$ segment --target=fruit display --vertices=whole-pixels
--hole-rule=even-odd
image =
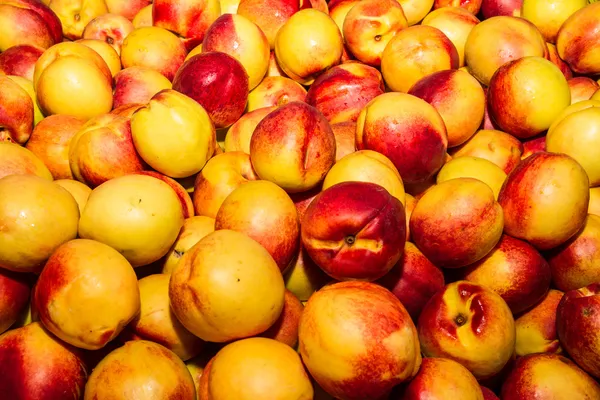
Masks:
[[[0,0],[0,400],[600,400],[600,2],[589,0]]]

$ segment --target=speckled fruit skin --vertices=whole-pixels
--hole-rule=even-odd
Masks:
[[[372,183],[362,182],[341,182],[327,189],[320,194],[310,203],[301,223],[301,232],[302,242],[310,257],[330,276],[339,280],[349,280],[354,279],[375,280],[386,274],[401,257],[406,237],[404,208],[398,199],[389,194],[383,187]]]
[[[220,52],[207,52],[192,57],[183,64],[179,69],[173,80],[173,88],[195,100],[206,109],[217,129],[229,127],[241,117],[246,107],[249,90],[249,80],[248,75],[241,63],[231,56]]]

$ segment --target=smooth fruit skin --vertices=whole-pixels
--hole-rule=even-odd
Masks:
[[[452,159],[446,163],[444,165],[436,177],[436,183],[441,183],[451,179],[460,178],[472,178],[477,179],[487,184],[492,190],[496,199],[504,182],[505,182],[507,175],[501,168],[492,162],[483,158],[467,156],[460,156]]]
[[[589,200],[589,181],[583,168],[572,158],[563,154],[540,152],[532,155],[519,164],[509,175],[499,195],[498,201],[503,208],[505,220],[505,233],[519,239],[526,240],[540,250],[546,250],[559,246],[578,232],[585,223]]]
[[[560,354],[563,350],[558,339],[556,322],[557,308],[564,294],[565,293],[551,288],[541,301],[537,304],[517,317],[515,321],[516,331],[516,345],[515,347],[516,355],[520,357],[530,354],[541,353],[551,353]]]
[[[483,286],[465,281],[458,281],[448,285],[432,297],[426,305],[419,318],[418,325],[419,336],[423,353],[427,357],[440,357],[452,359],[460,363],[472,372],[476,378],[481,379],[492,377],[503,369],[513,355],[515,342],[515,328],[513,316],[509,308],[499,295]]]
[[[598,36],[596,27],[598,22],[597,17],[600,12],[600,4],[591,3],[585,6],[572,14],[562,25],[558,33],[556,41],[556,46],[560,58],[564,60],[575,73],[583,75],[585,74],[594,75],[600,72],[600,60],[597,55],[598,51]]]
[[[478,180],[470,178],[457,178],[436,185],[424,193],[413,210],[410,221],[410,228],[412,240],[423,254],[436,265],[440,267],[457,268],[466,266],[480,260],[489,253],[501,238],[504,221],[502,209],[495,199],[492,190],[485,184]]]
[[[571,93],[571,104],[573,104],[581,101],[590,100],[595,93],[600,89],[600,85],[594,80],[590,78],[586,77],[575,77],[567,80],[568,82]]]
[[[227,130],[224,142],[224,148],[225,152],[243,152],[250,155],[250,145],[252,136],[257,125],[271,112],[275,110],[278,106],[272,106],[270,107],[263,107],[246,113]]]
[[[71,179],[60,179],[53,182],[62,187],[68,191],[73,197],[76,201],[78,205],[79,209],[81,215],[89,197],[92,191],[92,189],[86,185],[78,181]]]
[[[237,399],[242,400],[251,400],[263,398],[274,398],[282,400],[309,400],[313,399],[314,390],[300,358],[296,351],[286,345],[272,339],[262,338],[248,338],[230,344],[221,349],[212,360],[208,376],[208,386],[209,398],[215,400]]]
[[[127,342],[107,355],[93,370],[85,386],[84,400],[108,399],[123,400],[134,398],[176,400],[196,400],[194,381],[184,363],[171,351],[157,343],[144,340],[136,340]]]
[[[53,180],[52,174],[41,159],[37,157],[34,153],[26,148],[14,143],[0,141],[0,158],[2,161],[0,164],[0,178],[11,175],[34,175],[40,177],[49,181]]]
[[[307,90],[299,83],[287,77],[281,76],[266,76],[260,84],[249,93],[248,97],[247,112],[251,112],[261,108],[275,106],[281,106],[294,101],[306,102]]]
[[[561,344],[572,359],[584,370],[595,378],[600,377],[600,367],[597,362],[600,353],[600,349],[598,337],[600,329],[600,322],[597,317],[600,307],[600,283],[593,283],[584,287],[566,292],[558,306],[556,319],[558,336]]]
[[[269,253],[259,243],[242,233],[229,230],[219,230],[204,237],[184,255],[171,275],[169,294],[172,309],[177,317],[186,328],[203,340],[215,342],[224,342],[260,334],[270,327],[280,315],[284,305],[284,282],[279,268]],[[257,289],[262,295],[257,296]]]
[[[172,88],[171,82],[159,72],[151,68],[139,66],[133,66],[119,71],[114,77],[114,84],[113,109],[129,104],[140,103],[144,104],[149,102],[153,96],[162,90]]]
[[[406,238],[404,209],[399,200],[391,195],[382,187],[374,183],[350,181],[339,183],[323,191],[310,203],[302,220],[301,227],[302,243],[309,255],[328,275],[338,280],[375,280],[386,274],[401,257]]]
[[[8,270],[0,269],[0,334],[9,329],[17,320],[25,308],[28,307],[31,289],[26,275],[14,273]]]
[[[502,131],[482,129],[476,133],[466,142],[460,146],[453,149],[449,152],[454,159],[463,156],[469,156],[481,158],[491,161],[502,169],[507,175],[520,163],[523,152],[523,144],[518,139],[511,135]]]
[[[551,43],[555,43],[557,36],[559,30],[563,24],[572,14],[588,5],[588,0],[524,0],[521,9],[521,16],[526,19],[535,24],[543,35],[546,41]]]
[[[311,296],[301,318],[299,335],[300,339],[299,350],[305,365],[318,384],[331,396],[345,400],[374,400],[386,396],[396,385],[415,377],[421,363],[420,347],[415,326],[403,306],[393,294],[379,285],[365,282],[342,282],[328,285]]]
[[[272,326],[260,335],[262,337],[273,339],[289,346],[294,349],[297,349],[298,339],[298,334],[300,319],[304,309],[304,304],[286,287],[284,299],[284,305],[281,314]]]
[[[533,354],[517,359],[515,366],[502,385],[501,398],[505,400],[542,399],[564,398],[593,399],[600,398],[600,386],[588,375],[574,363],[563,356],[552,354]]]
[[[45,49],[61,41],[62,39],[62,31],[61,22],[56,14],[47,5],[35,0],[4,0],[0,2],[0,53],[14,46],[21,45],[31,45]]]
[[[17,45],[9,48],[0,54],[0,71],[6,75],[20,76],[33,82],[34,67],[37,60],[43,52],[43,49],[35,46],[27,45]]]
[[[35,286],[34,300],[40,319],[51,332],[64,341],[80,348],[91,350],[98,350],[119,335],[123,328],[139,313],[140,301],[138,285],[134,270],[124,257],[109,246],[92,240],[77,239],[61,245],[48,260]],[[110,293],[120,293],[114,299]]]
[[[185,219],[183,226],[175,242],[170,250],[165,257],[162,272],[164,274],[170,274],[175,268],[184,254],[194,246],[199,241],[204,237],[215,230],[215,220],[212,218],[204,216],[192,216]]]
[[[34,126],[34,108],[33,99],[29,97],[27,92],[9,77],[0,75],[0,84],[3,88],[0,92],[0,142],[8,141],[20,144],[25,144],[30,137]]]
[[[19,272],[29,272],[40,271],[44,263],[59,246],[77,236],[77,224],[79,220],[79,211],[77,203],[68,191],[48,180],[32,175],[11,175],[0,179],[0,224],[3,228],[0,232],[0,267]]]
[[[45,329],[41,323],[35,322],[26,326],[8,331],[0,336],[0,392],[6,399],[17,400],[37,399],[60,400],[78,400],[82,397],[87,376],[87,369],[79,353],[73,348],[57,339]]]
[[[125,37],[135,29],[131,21],[124,16],[112,13],[108,13],[98,16],[89,22],[84,29],[82,36],[83,39],[94,39],[102,41],[110,45],[120,57],[121,47]]]

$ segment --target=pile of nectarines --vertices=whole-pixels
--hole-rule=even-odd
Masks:
[[[600,3],[593,0],[0,0],[0,400],[600,400],[600,79]]]

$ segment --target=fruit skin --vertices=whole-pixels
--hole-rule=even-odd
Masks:
[[[484,116],[486,96],[480,84],[476,79],[466,72],[458,70],[445,70],[430,74],[415,83],[407,93],[425,100],[435,107],[444,121],[448,137],[448,147],[455,147],[465,142],[478,131]]]
[[[382,187],[374,183],[350,181],[339,183],[323,191],[310,203],[302,220],[301,227],[302,243],[309,255],[328,275],[338,280],[375,280],[386,274],[401,257],[406,238],[404,209],[401,202]]]
[[[423,308],[427,302],[434,294],[445,286],[445,281],[443,272],[428,260],[416,246],[410,242],[406,242],[402,256],[396,265],[385,275],[376,282],[391,291],[401,302],[413,320],[416,322]]]
[[[523,0],[482,0],[482,5],[480,11],[485,20],[495,16],[511,16],[518,17],[520,16]]]
[[[335,137],[336,145],[336,162],[338,161],[347,155],[352,153],[356,151],[355,140],[356,122],[348,121],[340,123],[330,124]]]
[[[224,143],[225,152],[240,151],[250,155],[250,142],[255,129],[259,122],[271,112],[275,110],[278,106],[271,106],[257,109],[246,113],[227,130]]]
[[[600,216],[600,188],[590,188],[590,200],[588,209],[588,213]]]
[[[284,304],[281,314],[272,326],[260,335],[262,337],[273,339],[285,344],[295,349],[298,343],[298,334],[300,319],[304,309],[302,302],[289,290],[285,289]]]
[[[261,108],[275,106],[281,106],[294,101],[306,102],[307,90],[299,83],[287,77],[281,76],[268,76],[263,79],[261,83],[249,93],[248,98],[247,111],[250,112]]]
[[[186,56],[186,50],[182,41],[173,33],[165,29],[155,26],[135,28],[124,40],[121,49],[120,55],[123,68],[127,68],[135,66],[141,66],[155,69],[171,81],[174,79],[176,73],[182,65]]]
[[[535,24],[542,34],[547,42],[553,43],[556,41],[558,32],[562,25],[572,14],[588,5],[588,0],[553,0],[549,1],[543,0],[524,0],[521,9],[521,16]]]
[[[456,268],[463,267],[478,261],[487,255],[501,238],[504,221],[502,209],[495,199],[492,191],[487,185],[480,181],[472,178],[456,178],[436,185],[424,193],[413,210],[410,221],[410,228],[412,240],[428,259],[438,267]]]
[[[507,176],[503,170],[491,161],[482,158],[467,156],[462,156],[453,159],[444,164],[436,177],[437,184],[456,178],[472,178],[477,179],[487,184],[492,190],[496,199]]]
[[[297,297],[300,301],[305,302],[309,299],[312,294],[331,281],[330,277],[324,273],[322,269],[318,267],[310,257],[301,244],[297,256],[294,262],[285,273],[284,277],[286,288]]]
[[[167,253],[175,241],[183,224],[184,217],[178,196],[168,184],[154,177],[133,174],[111,179],[94,189],[89,198],[79,223],[79,236],[104,243],[118,250],[135,267],[147,265],[160,259]]]
[[[557,395],[571,398],[590,399],[600,398],[600,386],[588,375],[574,363],[563,356],[552,354],[532,354],[517,359],[516,364],[502,386],[501,399],[506,400],[516,400],[537,398],[544,399],[556,398]]]
[[[153,26],[153,14],[152,16],[153,8],[153,4],[149,4],[144,7],[140,9],[133,19],[132,23],[136,29],[142,27],[149,27]]]
[[[35,286],[34,300],[40,319],[49,330],[60,339],[74,346],[89,350],[98,350],[117,337],[127,323],[139,313],[140,305],[140,295],[136,275],[131,266],[123,256],[109,246],[95,241],[83,239],[75,239],[64,244],[56,249],[45,265]],[[111,297],[110,293],[120,293]]]
[[[62,24],[62,32],[66,39],[75,40],[81,38],[85,27],[90,21],[97,17],[107,13],[108,11],[105,1],[101,0],[78,0],[74,1],[70,0],[50,0],[48,4],[51,9],[56,13]]]
[[[256,180],[258,181],[247,182],[235,189],[225,198],[215,218],[215,230],[226,229],[242,232],[262,245],[272,256],[281,271],[285,271],[290,265],[297,253],[300,235],[299,221],[295,205],[285,191],[273,183],[268,181]]]
[[[93,370],[86,385],[83,400],[93,400],[101,398],[120,400],[135,398],[158,398],[168,400],[195,400],[195,388],[193,380],[184,363],[171,351],[159,344],[144,340],[136,340],[127,342],[107,355]],[[109,386],[105,382],[110,382]]]
[[[208,376],[208,388],[209,398],[215,400],[235,399],[246,400],[265,398],[274,398],[284,400],[312,400],[314,392],[310,380],[297,353],[288,346],[271,339],[263,338],[248,338],[229,344],[221,349],[212,360]]]
[[[242,152],[225,152],[227,153],[217,155],[210,159],[202,170],[197,176],[194,184],[193,201],[196,215],[202,215],[215,218],[223,202],[230,193],[245,182],[257,180],[258,178],[252,166],[249,155]]]
[[[388,42],[400,31],[408,27],[408,22],[401,5],[396,0],[387,0],[381,1],[373,0],[359,1],[349,9],[344,19],[341,31],[343,35],[346,48],[362,63],[376,67],[381,66],[381,56]]]
[[[596,361],[600,353],[600,347],[598,343],[599,322],[596,316],[600,307],[600,283],[593,283],[587,286],[565,292],[558,306],[556,316],[558,337],[563,348],[580,367],[595,378],[600,377],[600,367]]]
[[[451,149],[450,154],[454,159],[463,156],[470,156],[482,158],[491,161],[502,169],[508,174],[520,163],[523,150],[523,144],[515,137],[507,133],[496,130],[488,130],[484,129],[477,132],[467,141],[458,147]]]
[[[575,77],[567,80],[568,82],[571,93],[571,104],[573,104],[581,101],[590,100],[594,94],[600,89],[600,85],[592,79],[587,77]]]
[[[237,14],[245,17],[256,24],[265,34],[269,42],[270,48],[273,49],[275,45],[275,41],[277,33],[287,20],[299,10],[300,2],[297,0],[241,0],[238,5]]]
[[[218,230],[204,237],[184,255],[172,273],[169,288],[169,295],[172,309],[179,320],[190,332],[204,340],[214,342],[224,342],[260,334],[270,327],[280,315],[284,304],[284,283],[279,268],[266,249],[245,234],[229,230]],[[261,296],[256,296],[257,287],[261,287]]]
[[[461,279],[477,283],[494,291],[506,301],[512,312],[516,315],[537,304],[547,294],[551,281],[551,272],[548,263],[536,249],[526,242],[508,236],[504,234],[493,250],[481,260],[459,271]]]
[[[205,108],[217,129],[229,127],[241,117],[246,107],[248,97],[249,85],[249,76],[240,62],[228,54],[219,52],[209,52],[194,56],[184,63],[178,71],[173,81],[173,89],[178,91],[192,98]]]
[[[418,373],[405,389],[402,398],[404,400],[417,400],[431,398],[443,398],[451,393],[462,400],[484,400],[482,390],[477,381],[470,371],[460,364],[450,359],[440,358],[424,358]]]
[[[493,391],[486,387],[481,386],[481,388],[484,400],[500,400]]]
[[[343,39],[338,27],[330,16],[323,12],[311,8],[301,10],[292,15],[279,30],[275,39],[274,48],[276,58],[279,65],[286,75],[292,79],[304,85],[309,85],[313,83],[317,76],[334,66],[340,63],[343,50]]]
[[[0,92],[0,142],[8,141],[20,144],[25,144],[30,137],[34,124],[34,104],[31,98],[26,91],[15,82],[8,77],[0,75],[0,84],[3,88]]]
[[[415,376],[421,364],[420,348],[416,329],[410,317],[398,299],[386,289],[373,283],[355,281],[336,283],[326,286],[311,296],[302,315],[299,334],[300,339],[299,350],[305,365],[318,384],[333,397],[343,399],[378,399],[389,393],[393,387]]]
[[[546,135],[542,135],[528,140],[523,141],[523,152],[520,158],[523,160],[533,154],[540,152],[546,152]]]
[[[515,328],[513,316],[509,308],[499,295],[483,286],[465,281],[458,281],[448,285],[432,297],[426,305],[419,318],[418,325],[419,336],[424,357],[441,357],[453,359],[469,369],[477,379],[485,379],[493,376],[501,371],[513,355],[515,342]]]
[[[577,11],[570,15],[568,19],[563,23],[558,33],[556,41],[556,46],[560,58],[564,60],[575,73],[582,75],[587,74],[594,75],[600,72],[600,65],[597,54],[598,49],[596,28],[597,22],[597,16],[600,12],[600,5],[592,3]]]
[[[485,20],[473,28],[465,44],[465,61],[469,68],[469,72],[482,83],[487,86],[496,70],[508,62],[528,56],[544,57],[548,51],[545,40],[537,28],[530,22],[524,19],[511,16],[496,16]]]
[[[154,0],[152,8],[152,20],[154,25],[171,31],[182,37],[187,49],[190,50],[203,41],[206,31],[211,25],[221,14],[221,9],[219,0]]]
[[[519,239],[526,240],[540,250],[547,250],[560,245],[577,233],[585,223],[589,200],[589,181],[583,168],[572,158],[563,154],[540,152],[530,156],[519,164],[509,175],[499,195],[498,201],[503,208],[505,220],[505,233]]]
[[[0,53],[0,74],[20,76],[33,82],[34,67],[37,60],[43,52],[43,49],[32,45],[17,45],[11,47]]]
[[[133,20],[137,13],[145,7],[150,6],[151,9],[151,4],[152,0],[105,0],[109,13],[116,14],[126,17],[129,21]]]
[[[24,399],[73,400],[78,400],[82,396],[87,376],[86,366],[77,350],[57,339],[46,330],[40,322],[34,322],[26,326],[8,331],[0,336],[0,392],[8,399],[20,400]]]
[[[17,274],[7,270],[0,269],[0,334],[5,332],[17,321],[20,316],[22,311],[28,306],[31,289],[26,277],[22,274]]]
[[[459,65],[459,57],[457,49],[447,36],[437,28],[425,25],[417,25],[401,30],[390,40],[383,52],[381,60],[381,71],[386,84],[393,91],[406,93],[415,83],[424,77],[438,71],[449,69],[457,69]]]
[[[434,10],[441,8],[450,7],[462,8],[474,15],[478,14],[481,8],[482,0],[435,0],[434,5]]]
[[[170,250],[165,257],[162,272],[164,274],[170,274],[175,268],[184,254],[190,249],[201,239],[210,233],[214,232],[215,228],[215,220],[212,218],[204,216],[192,216],[185,219],[183,226],[179,234],[177,239]]]
[[[192,99],[172,89],[165,89],[154,95],[148,104],[134,113],[131,119],[131,132],[134,146],[143,160],[155,170],[173,178],[184,178],[194,175],[200,171],[212,156],[215,150],[216,132],[209,115],[203,107]]]
[[[185,329],[175,316],[170,308],[168,292],[170,278],[169,274],[153,274],[138,280],[140,299],[140,312],[126,327],[121,338],[125,340],[147,340],[158,343],[172,351],[184,361],[188,360],[199,354],[203,347],[204,342]]]
[[[402,93],[386,93],[376,97],[365,106],[359,116],[356,129],[356,149],[361,150],[367,149],[381,153],[387,157],[393,162],[401,176],[404,183],[417,183],[425,181],[436,173],[442,166],[446,160],[447,140],[446,129],[443,120],[435,108],[426,102],[414,96]]]
[[[357,62],[349,62],[334,67],[319,76],[309,88],[306,98],[307,103],[321,111],[331,124],[357,120],[360,113],[364,106],[377,96],[383,94],[385,90],[382,75],[377,69]]]
[[[0,178],[11,175],[35,175],[50,181],[53,179],[52,175],[48,169],[40,159],[32,152],[26,148],[14,143],[0,141],[0,159],[3,161],[0,164]]]
[[[275,183],[290,193],[307,191],[317,186],[323,179],[335,161],[335,138],[327,120],[317,109],[303,102],[292,102],[280,107],[266,116],[257,126],[252,136],[250,147],[250,156],[253,168],[261,179],[268,180]]]
[[[539,353],[552,353],[559,354],[563,351],[557,335],[556,322],[557,306],[565,293],[551,288],[541,301],[533,307],[528,310],[517,317],[515,321],[516,331],[516,345],[515,347],[516,355],[520,357],[530,354]]]
[[[67,115],[53,115],[45,118],[36,125],[29,140],[26,145],[26,148],[36,155],[48,168],[54,179],[72,179],[73,177],[69,162],[69,147],[71,140],[84,125],[85,121],[84,119]]]
[[[430,12],[434,4],[434,0],[400,0],[399,2],[403,9],[408,21],[410,27],[419,23]]]
[[[251,90],[257,86],[263,79],[268,70],[270,55],[270,51],[268,39],[259,27],[251,21],[241,15],[233,14],[223,14],[208,28],[202,46],[202,53],[214,51],[218,51],[226,53],[238,60],[244,67],[249,77],[249,89]]]
[[[573,72],[565,61],[560,58],[558,51],[555,45],[550,43],[545,43],[548,51],[546,58],[557,66],[561,71],[567,80],[573,78]]]
[[[87,121],[73,137],[69,144],[69,163],[74,178],[88,185],[93,188],[111,179],[139,171],[145,168],[145,164],[134,147],[130,122],[127,118],[112,114],[104,114]]]
[[[166,183],[171,187],[177,196],[179,200],[180,204],[182,208],[182,214],[185,219],[189,218],[194,216],[194,210],[192,200],[186,188],[176,180],[167,176],[162,174],[155,171],[138,171],[133,174],[145,175],[148,176],[153,177]]]
[[[29,45],[38,47],[45,49],[53,45],[62,41],[62,31],[61,22],[55,13],[47,5],[35,0],[1,0],[0,5],[0,53],[2,53],[11,47],[19,45]]]
[[[120,55],[122,45],[124,40],[135,28],[129,19],[121,15],[111,13],[107,13],[99,16],[90,21],[86,26],[82,35],[83,39],[96,39],[107,43],[116,51],[117,55]]]
[[[113,109],[129,104],[140,103],[148,103],[154,95],[163,90],[172,88],[171,82],[159,72],[151,68],[139,66],[133,66],[122,70],[114,76],[114,84]]]
[[[549,61],[541,57],[524,57],[504,64],[495,72],[490,82],[488,90],[488,105],[490,114],[494,121],[500,129],[521,139],[530,138],[548,129],[555,119],[570,103],[571,99],[570,90],[566,79],[557,67]]]
[[[600,168],[597,164],[597,149],[600,142],[600,132],[596,128],[596,121],[600,121],[600,107],[593,106],[580,110],[576,111],[553,123],[552,128],[546,136],[546,150],[550,152],[563,153],[573,157],[585,170],[590,182],[591,187],[600,185]]]
[[[78,181],[71,179],[60,179],[54,181],[54,183],[64,188],[73,196],[77,203],[79,208],[80,216],[92,191],[88,186]]]
[[[77,225],[79,218],[79,211],[77,203],[67,190],[45,179],[31,175],[11,175],[0,179],[0,223],[3,227],[0,237],[0,267],[18,272],[38,272],[42,269],[43,264],[60,245],[75,238],[77,234]]]

